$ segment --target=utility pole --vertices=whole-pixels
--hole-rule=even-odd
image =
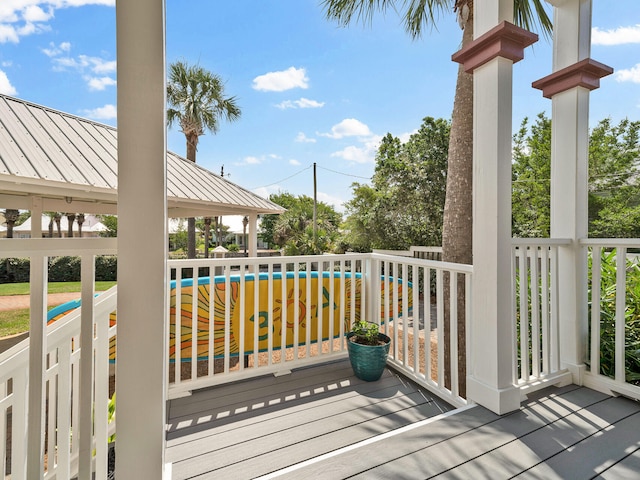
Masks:
[[[314,253],[316,254],[318,253],[317,246],[317,185],[316,166],[316,162],[314,162],[313,167],[313,227],[313,245]]]
[[[220,217],[216,217],[216,246],[222,246],[221,234],[222,230],[222,216],[218,216]],[[220,176],[224,179],[224,163],[223,165],[222,163]]]

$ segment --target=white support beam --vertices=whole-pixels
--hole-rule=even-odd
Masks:
[[[42,227],[41,222],[35,220],[41,218],[43,211],[43,205],[42,198],[38,196],[30,196],[31,204],[29,209],[30,211],[32,220],[31,225],[31,238],[42,238]]]
[[[118,425],[116,451],[116,469],[118,478],[168,478],[164,463],[166,409],[167,321],[166,296],[167,208],[165,44],[165,0],[117,0],[116,7],[118,79],[118,235],[118,331],[116,377]]]
[[[81,353],[79,369],[80,385],[94,385],[94,359],[93,355],[94,329],[95,256],[91,254],[86,254],[81,256],[81,309],[80,348]],[[93,413],[94,388],[82,388],[79,397],[79,461],[78,480],[90,480],[92,475],[93,429],[94,411]]]
[[[514,331],[511,319],[511,257],[507,254],[511,247],[511,155],[512,93],[512,61],[498,57],[474,72],[474,106],[473,237],[474,263],[472,309],[473,315],[471,355],[467,385],[467,397],[497,413],[501,414],[520,408],[520,393],[514,385],[512,376]]]
[[[551,237],[573,239],[572,245],[559,248],[558,261],[560,359],[561,367],[569,369],[574,383],[582,386],[587,342],[587,260],[577,240],[588,237],[588,156],[589,134],[589,89],[577,85],[552,95],[551,186]],[[591,0],[554,0],[554,24],[553,73],[558,72],[590,57]]]
[[[46,256],[39,252],[30,256],[30,317],[29,340],[29,368],[28,397],[27,455],[24,460],[28,479],[38,479],[43,478],[44,468],[44,440],[45,382],[45,357],[47,349],[47,344],[45,322],[47,307],[48,264]]]
[[[471,309],[473,313],[470,328],[470,357],[467,362],[467,398],[499,414],[519,409],[521,396],[519,390],[513,383],[514,348],[515,336],[511,313],[511,258],[509,254],[511,247],[511,197],[512,79],[513,63],[522,59],[524,49],[538,37],[513,25],[513,0],[476,0],[474,4],[474,41],[452,57],[463,64],[466,71],[474,73],[473,184],[473,268]]]
[[[257,246],[258,238],[257,234],[258,226],[258,217],[255,213],[248,216],[249,221],[248,226],[248,253],[249,257],[257,257]]]

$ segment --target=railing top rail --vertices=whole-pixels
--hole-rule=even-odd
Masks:
[[[117,238],[113,237],[101,237],[99,238],[66,238],[4,239],[0,240],[0,258],[21,257],[27,257],[33,255],[43,254],[49,256],[78,256],[84,254],[109,255],[113,255],[117,254]]]
[[[349,253],[347,254],[339,254],[319,255],[297,256],[254,257],[243,257],[196,259],[174,259],[168,260],[168,266],[175,266],[185,267],[194,266],[205,266],[209,264],[217,266],[229,265],[233,266],[241,264],[259,264],[263,265],[271,263],[277,264],[288,263],[322,262],[346,260],[348,261],[363,260],[367,258],[371,254],[357,254]]]
[[[512,240],[512,246],[556,246],[569,245],[572,243],[572,239],[560,238],[518,238],[514,237]]]
[[[449,270],[456,271],[460,273],[472,273],[473,267],[469,265],[408,257],[375,253],[364,253],[360,254],[342,254],[314,256],[255,257],[250,257],[195,259],[176,259],[168,261],[168,266],[185,268],[207,266],[233,266],[241,264],[262,265],[271,263],[275,264],[338,261],[344,260],[351,261],[373,259],[392,261],[400,263],[408,263],[440,270]]]
[[[606,246],[610,247],[619,246],[629,247],[640,248],[640,238],[636,238],[632,239],[628,238],[585,238],[585,239],[579,239],[580,245],[589,246]]]
[[[412,252],[425,252],[442,253],[443,251],[442,247],[438,246],[411,246],[409,251]]]
[[[460,273],[473,273],[473,266],[469,265],[435,260],[422,259],[410,257],[409,258],[401,256],[372,253],[368,255],[373,259],[393,261],[400,263],[408,263],[440,270],[445,270],[456,271]]]

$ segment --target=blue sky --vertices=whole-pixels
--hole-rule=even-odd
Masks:
[[[227,94],[236,96],[243,113],[239,122],[222,124],[219,133],[201,136],[196,161],[218,174],[223,166],[230,180],[265,197],[277,191],[313,195],[312,163],[318,163],[318,198],[339,208],[351,197],[351,182],[366,182],[374,171],[374,158],[379,139],[388,132],[403,139],[419,127],[424,116],[451,118],[457,65],[449,59],[458,48],[461,34],[453,15],[441,16],[437,30],[426,32],[420,40],[411,41],[394,12],[376,16],[370,26],[355,24],[343,29],[325,19],[318,0],[167,0],[167,64],[179,60],[199,64],[224,78]],[[0,92],[111,125],[116,125],[115,0],[0,0]],[[601,88],[591,94],[591,124],[609,116],[616,122],[624,118],[640,120],[640,0],[593,0],[592,58],[613,67],[617,73],[601,81]],[[514,125],[543,111],[550,113],[551,103],[529,85],[551,72],[551,43],[541,38],[514,69]],[[168,149],[185,156],[185,137],[174,127],[168,134]]]

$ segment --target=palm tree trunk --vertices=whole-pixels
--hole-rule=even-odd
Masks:
[[[472,184],[473,162],[473,75],[464,72],[463,66],[459,65],[450,135],[446,192],[442,235],[443,261],[457,263],[472,264]],[[458,376],[461,397],[466,395],[466,352],[465,319],[465,299],[464,282],[459,279],[458,286]],[[473,40],[473,16],[471,12],[464,27],[462,45],[464,47]],[[450,330],[445,328],[445,367],[450,366]],[[450,319],[449,301],[445,299],[445,320]],[[450,295],[448,278],[446,278],[444,298],[448,299]],[[451,381],[450,370],[447,368],[445,383],[449,386]]]
[[[210,233],[210,229],[212,218],[210,217],[204,217],[204,239],[205,243],[204,250],[204,256],[205,258],[209,258],[209,249]]]
[[[195,218],[187,218],[187,256],[190,260],[196,258],[196,233]],[[187,159],[195,163],[196,161],[196,148],[198,140],[197,135],[192,134],[190,135],[186,135],[186,141]]]
[[[67,213],[66,216],[68,220],[68,230],[67,234],[68,238],[73,238],[73,226],[76,216],[74,213]]]
[[[7,227],[7,231],[6,234],[7,238],[13,238],[13,229],[15,224],[19,217],[19,210],[13,209],[5,209],[5,219]]]
[[[58,234],[59,239],[60,238],[62,237],[61,230],[61,223],[60,225],[61,219],[61,215],[60,213],[56,213],[54,217],[54,221],[55,221]]]
[[[85,215],[83,214],[78,214],[76,218],[78,225],[78,229],[79,235],[78,235],[81,239],[82,235],[82,226],[85,220]]]

